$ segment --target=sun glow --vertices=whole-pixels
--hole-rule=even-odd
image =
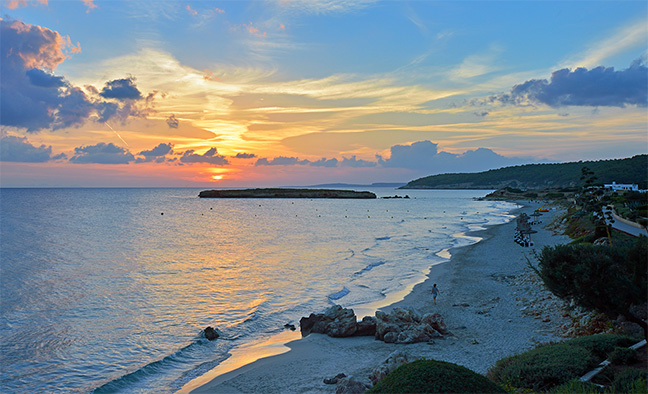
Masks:
[[[221,180],[225,177],[222,175],[213,175],[211,178],[214,180]]]

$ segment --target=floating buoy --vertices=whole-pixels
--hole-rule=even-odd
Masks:
[[[161,214],[162,215],[164,215],[163,211]]]

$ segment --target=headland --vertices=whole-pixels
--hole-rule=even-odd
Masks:
[[[198,194],[200,198],[296,198],[319,199],[376,199],[376,194],[366,191],[341,190],[335,189],[302,189],[280,188],[254,188],[256,189],[208,190],[202,191]]]

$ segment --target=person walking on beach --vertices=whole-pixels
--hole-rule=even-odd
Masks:
[[[439,289],[437,287],[437,283],[433,284],[432,293],[433,299],[434,301],[435,306],[436,304],[436,299],[439,293]]]

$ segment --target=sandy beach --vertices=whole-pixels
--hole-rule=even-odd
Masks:
[[[290,351],[261,359],[216,377],[194,389],[191,393],[334,393],[337,386],[324,384],[323,379],[342,373],[364,381],[372,370],[396,350],[406,353],[411,361],[422,357],[456,363],[483,374],[499,359],[528,350],[538,343],[560,340],[559,330],[568,320],[562,316],[561,303],[543,289],[540,281],[534,279],[527,265],[527,257],[533,261],[533,249],[540,251],[544,246],[570,242],[565,235],[555,235],[545,227],[560,211],[553,210],[542,217],[544,223],[533,226],[539,233],[531,235],[534,247],[524,248],[514,242],[515,221],[473,232],[467,235],[484,239],[476,244],[451,250],[451,261],[431,267],[429,278],[417,286],[402,300],[381,310],[388,311],[396,307],[413,308],[422,314],[432,312],[440,312],[453,335],[434,343],[402,344],[387,344],[370,337],[332,338],[318,333],[286,343]],[[539,205],[527,204],[523,207],[512,214],[532,213]],[[440,293],[435,306],[431,294],[432,283],[437,283]]]

